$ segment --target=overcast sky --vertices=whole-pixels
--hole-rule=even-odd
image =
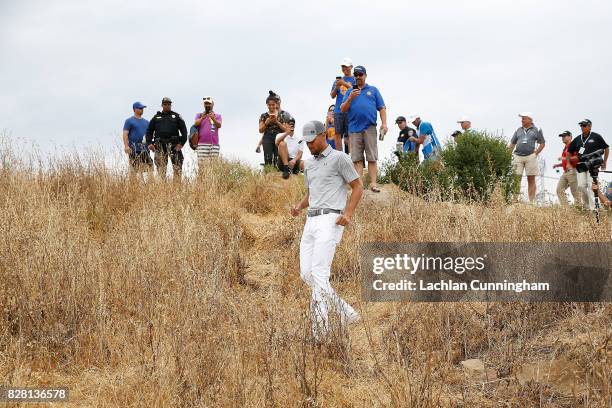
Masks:
[[[344,56],[368,68],[368,83],[378,87],[386,103],[392,135],[380,147],[382,153],[393,149],[396,132],[394,117],[419,111],[423,119],[431,122],[442,141],[457,127],[456,120],[463,115],[472,116],[474,128],[503,132],[508,138],[520,124],[519,111],[532,111],[548,142],[543,154],[550,169],[562,149],[558,135],[562,130],[580,131],[577,122],[586,116],[594,121],[594,129],[611,142],[612,55],[608,42],[612,38],[611,1],[524,0],[470,1],[433,0],[425,2],[395,1],[377,2],[356,0],[351,2],[225,1],[187,0],[135,2],[112,0],[88,1],[0,1],[0,129],[7,129],[12,136],[36,142],[44,151],[60,146],[81,148],[99,145],[118,147],[123,120],[131,115],[131,104],[138,99],[149,106],[144,117],[151,118],[164,96],[173,98],[174,107],[189,123],[201,108],[202,96],[211,95],[216,99],[215,110],[224,117],[220,137],[222,154],[256,165],[263,159],[253,151],[258,140],[257,123],[270,88],[281,94],[284,108],[296,118],[298,132],[305,120],[322,119],[330,102],[329,91]]]

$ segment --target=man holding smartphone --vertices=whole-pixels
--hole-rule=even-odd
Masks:
[[[337,76],[332,86],[330,94],[331,97],[336,99],[334,111],[334,126],[335,134],[342,140],[344,140],[344,148],[346,153],[349,153],[348,133],[348,114],[341,111],[340,108],[347,91],[357,83],[352,73],[353,63],[350,58],[347,57],[342,60],[341,69],[344,76]]]
[[[303,152],[303,142],[301,139],[294,136],[295,120],[296,119],[290,118],[287,124],[288,129],[286,132],[277,134],[276,139],[276,143],[279,155],[278,162],[278,169],[283,172],[282,179],[288,179],[291,173],[296,174],[300,173],[301,164],[301,160]]]
[[[196,114],[195,119],[195,126],[198,127],[198,131],[199,137],[197,147],[197,156],[199,164],[206,159],[220,156],[219,155],[219,136],[218,131],[221,127],[222,117],[213,111],[214,101],[212,97],[208,96],[203,98],[204,112]]]
[[[370,179],[370,191],[377,193],[381,191],[377,186],[377,162],[378,156],[377,139],[377,113],[379,113],[382,122],[381,129],[382,134],[388,132],[386,109],[383,98],[377,88],[366,83],[367,74],[365,66],[357,66],[354,70],[356,81],[355,87],[348,91],[341,106],[341,111],[348,113],[350,149],[350,155],[356,170],[360,177],[363,173],[364,163],[367,159],[368,171]]]

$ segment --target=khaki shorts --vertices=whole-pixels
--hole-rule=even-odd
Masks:
[[[377,139],[377,135],[376,126],[371,126],[361,132],[353,133],[349,133],[349,149],[352,162],[364,161],[364,150],[365,152],[365,159],[369,162],[376,162],[378,158]]]
[[[537,176],[539,173],[537,158],[536,154],[532,153],[531,155],[526,156],[522,156],[515,154],[513,156],[513,162],[515,169],[515,174],[519,176],[523,176],[523,171],[525,171],[525,175],[530,176]]]

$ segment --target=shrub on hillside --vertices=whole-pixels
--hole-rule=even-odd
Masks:
[[[380,183],[395,183],[402,189],[425,197],[433,195],[445,200],[463,197],[472,200],[488,200],[496,186],[500,186],[505,197],[509,198],[512,191],[514,180],[512,170],[512,157],[506,146],[506,142],[501,138],[485,132],[474,131],[457,137],[454,142],[449,144],[442,149],[439,162],[425,161],[419,165],[414,155],[410,156],[392,159],[382,164]]]
[[[394,183],[403,190],[427,198],[437,198],[443,200],[448,200],[453,198],[453,180],[449,173],[439,162],[427,161],[419,164],[416,155],[407,155],[407,156],[391,159],[382,163],[380,174],[379,183]]]
[[[505,141],[501,138],[485,132],[474,131],[457,137],[455,142],[448,145],[442,150],[442,160],[446,168],[452,172],[456,186],[460,188],[468,198],[487,200],[497,185],[501,186],[505,197],[509,198],[514,180],[512,168],[512,156],[508,149]]]

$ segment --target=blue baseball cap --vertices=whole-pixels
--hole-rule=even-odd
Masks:
[[[140,102],[136,102],[134,103],[133,104],[133,109],[143,109],[147,107]]]
[[[353,69],[353,73],[364,73],[362,74],[367,75],[367,72],[365,67],[360,65],[358,66],[357,66]]]

